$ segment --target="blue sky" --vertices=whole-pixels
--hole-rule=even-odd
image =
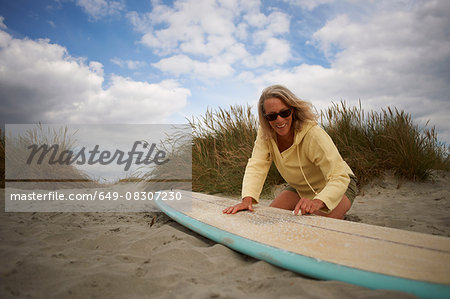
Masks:
[[[437,128],[440,139],[450,144],[450,31],[450,1],[381,0],[377,1],[333,0],[287,0],[269,1],[247,0],[188,0],[178,1],[96,0],[0,1],[0,97],[2,104],[0,115],[4,123],[185,123],[187,118],[203,114],[207,108],[227,107],[237,104],[254,106],[263,88],[274,83],[286,85],[300,97],[313,103],[318,110],[327,108],[334,102],[344,100],[351,105],[357,105],[360,99],[364,110],[378,110],[391,106],[406,110],[423,126],[427,120]]]

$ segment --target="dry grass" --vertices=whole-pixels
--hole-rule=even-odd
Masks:
[[[76,143],[75,136],[76,132],[70,132],[67,127],[62,127],[58,129],[48,127],[46,128],[39,124],[32,129],[27,130],[23,135],[16,137],[2,135],[1,147],[0,149],[2,173],[2,187],[5,187],[5,159],[8,158],[8,174],[10,178],[21,180],[25,178],[25,181],[12,184],[28,189],[33,188],[43,189],[76,188],[93,187],[98,186],[97,182],[92,180],[78,169],[72,165],[65,165],[50,163],[50,156],[46,155],[44,159],[41,163],[37,163],[38,159],[34,159],[30,164],[25,163],[30,153],[29,146],[34,144],[39,145],[46,144],[50,146],[55,144],[59,146],[56,156],[59,156],[62,152],[73,149]],[[42,179],[45,181],[35,182]],[[30,179],[34,181],[27,181]],[[7,153],[6,146],[8,147]]]
[[[341,154],[359,178],[359,183],[363,184],[372,179],[383,174],[388,170],[403,178],[414,180],[422,180],[427,179],[433,169],[443,169],[450,170],[449,151],[443,144],[439,142],[434,128],[426,129],[421,129],[415,124],[408,113],[393,108],[388,108],[380,113],[372,111],[366,114],[361,107],[347,107],[343,101],[340,105],[336,104],[321,113],[321,124],[334,141]],[[193,185],[193,190],[200,192],[239,194],[246,165],[251,153],[256,137],[258,122],[256,118],[251,114],[250,107],[233,106],[228,110],[220,108],[216,110],[209,110],[201,117],[190,121],[193,131],[192,165]],[[283,183],[282,179],[273,165],[266,179],[264,190],[268,191],[275,184]]]
[[[372,111],[366,114],[361,107],[348,107],[343,102],[336,104],[321,113],[322,125],[327,132],[333,139],[341,154],[359,178],[360,182],[364,183],[388,170],[400,177],[412,180],[426,180],[433,169],[442,169],[449,170],[449,162],[448,148],[438,141],[437,134],[434,127],[430,128],[420,128],[414,122],[410,114],[390,107],[380,112]]]
[[[321,124],[334,141],[341,154],[358,177],[360,185],[383,174],[388,170],[394,172],[397,176],[412,180],[426,180],[433,169],[450,170],[449,148],[439,142],[435,128],[419,128],[414,122],[410,114],[392,107],[378,112],[364,112],[360,105],[356,107],[348,107],[342,101],[321,112]],[[197,192],[239,194],[246,165],[252,151],[257,132],[258,123],[249,106],[233,106],[228,109],[209,110],[202,116],[189,121],[192,129],[192,190]],[[35,130],[27,133],[20,142],[31,144],[41,140],[49,144],[60,144],[62,148],[72,148],[74,140],[67,130],[45,132],[38,126]],[[273,185],[284,183],[273,164],[266,179],[263,192],[270,190]],[[2,170],[1,184],[5,185],[5,135],[0,131],[0,166]],[[191,162],[185,155],[191,151],[183,150],[183,147],[178,147],[180,152],[171,154],[171,158],[179,157],[176,169],[187,167]],[[162,168],[155,173],[160,177],[165,173],[174,173]],[[73,177],[85,177],[81,174],[73,172]],[[77,171],[68,168],[63,171]]]

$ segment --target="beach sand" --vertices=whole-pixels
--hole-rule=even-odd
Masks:
[[[4,213],[4,192],[1,192],[0,233],[0,269],[1,273],[0,298],[32,297],[86,298],[253,298],[295,297],[302,298],[409,298],[414,296],[394,291],[373,290],[337,281],[321,281],[305,277],[238,253],[188,230],[159,212],[123,213]],[[388,175],[367,185],[361,191],[348,215],[348,220],[446,236],[450,236],[450,173],[437,172],[433,183],[400,182]]]

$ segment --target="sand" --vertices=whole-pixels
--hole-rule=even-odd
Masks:
[[[347,220],[356,221],[371,224],[443,236],[450,237],[450,172],[436,171],[433,175],[432,179],[426,182],[421,182],[403,181],[396,179],[393,175],[389,174],[363,187],[353,206],[347,215]]]
[[[36,297],[91,298],[267,298],[280,297],[319,298],[408,298],[413,296],[404,293],[381,290],[373,290],[337,281],[319,281],[296,274],[246,256],[206,239],[174,222],[160,212],[122,213],[4,213],[4,193],[1,191],[0,234],[0,298]],[[361,191],[348,215],[348,220],[446,236],[450,236],[450,173],[437,172],[434,181],[425,183],[399,182],[390,175],[369,184]]]

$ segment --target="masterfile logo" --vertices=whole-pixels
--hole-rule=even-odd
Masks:
[[[192,134],[190,125],[58,125],[28,124],[26,125],[6,125],[5,152],[6,202],[4,211],[31,211],[35,212],[62,211],[146,211],[155,209],[151,202],[155,200],[171,200],[182,201],[184,196],[177,190],[192,191]]]
[[[67,149],[60,151],[60,147],[57,143],[50,146],[46,144],[41,145],[33,144],[27,147],[31,151],[26,163],[31,165],[37,153],[40,153],[37,159],[37,164],[41,164],[49,153],[48,163],[51,164],[70,165],[75,163],[79,165],[87,164],[92,165],[96,164],[107,165],[116,162],[117,165],[125,164],[124,169],[126,172],[133,163],[137,165],[149,165],[153,163],[157,165],[161,165],[169,161],[166,157],[166,152],[161,150],[155,150],[157,144],[153,143],[149,146],[148,142],[135,141],[131,150],[131,151],[126,152],[119,150],[115,150],[113,154],[110,150],[99,151],[100,145],[96,144],[92,150],[87,150],[86,147],[82,147],[81,150],[76,153]],[[142,144],[143,149],[149,148],[144,158],[144,152],[137,149]]]

